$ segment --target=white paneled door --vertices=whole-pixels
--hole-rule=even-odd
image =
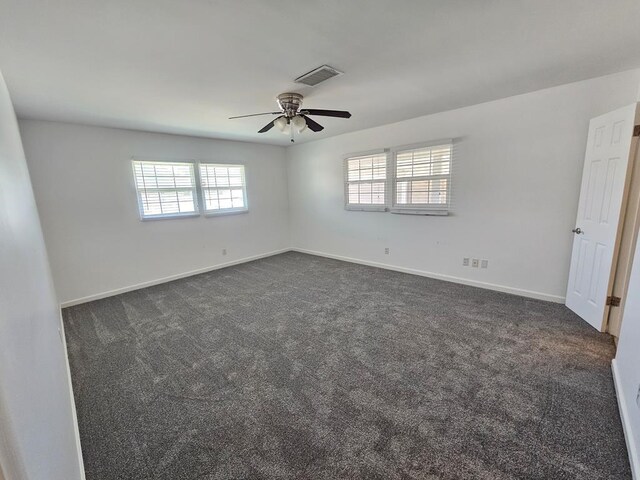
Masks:
[[[566,305],[596,329],[604,331],[608,311],[607,298],[611,290],[618,237],[631,167],[630,157],[637,106],[634,104],[595,118],[590,122],[576,224],[573,233],[574,237],[570,271],[566,299]]]

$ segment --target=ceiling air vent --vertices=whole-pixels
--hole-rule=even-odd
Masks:
[[[342,74],[342,72],[331,67],[327,65],[323,65],[295,79],[295,83],[301,83],[310,86],[315,86],[322,82],[327,80],[331,78]]]

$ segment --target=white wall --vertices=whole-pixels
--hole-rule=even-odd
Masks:
[[[635,101],[640,80],[640,70],[635,70],[374,128],[295,146],[287,150],[292,245],[296,248],[427,272],[436,276],[556,301],[564,301],[572,240],[589,119]],[[342,159],[347,153],[454,137],[453,203],[449,217],[413,216],[374,212],[344,211]],[[489,268],[485,270],[462,266],[462,257],[489,259]],[[390,247],[390,255],[384,255],[384,247]]]
[[[59,299],[64,303],[244,258],[267,253],[288,247],[288,211],[285,156],[283,147],[264,145],[39,121],[20,121],[23,140]],[[131,165],[131,157],[166,160],[185,159],[246,164],[249,213],[225,216],[140,221]],[[228,255],[222,256],[222,248],[227,248]]]
[[[614,363],[614,372],[619,403],[628,446],[629,453],[634,471],[634,478],[640,478],[640,348],[640,287],[640,241],[638,241],[636,247],[623,319],[619,342]]]
[[[66,357],[63,344],[59,335],[60,313],[53,286],[40,224],[15,116],[4,80],[0,74],[0,462],[7,480],[74,480],[82,478],[76,441]]]

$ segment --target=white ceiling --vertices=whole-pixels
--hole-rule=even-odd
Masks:
[[[274,110],[276,94],[287,91],[303,92],[307,108],[348,109],[354,116],[349,120],[315,117],[327,128],[319,134],[305,132],[298,141],[306,141],[620,71],[640,66],[640,0],[269,0],[0,0],[0,65],[10,89],[19,116],[221,138],[287,144],[289,139],[275,130],[263,135],[256,133],[271,117],[228,120],[229,116]],[[326,62],[346,73],[314,88],[293,84],[294,78]]]

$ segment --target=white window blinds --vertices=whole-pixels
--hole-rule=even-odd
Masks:
[[[156,218],[197,215],[198,210],[195,175],[194,174],[194,163],[173,163],[165,162],[133,161],[135,181],[141,218]]]
[[[365,209],[384,210],[386,203],[387,161],[387,152],[380,152],[373,154],[350,157],[345,160],[345,187],[346,207],[352,209]]]
[[[244,166],[240,165],[228,165],[200,163],[200,178],[205,209],[206,213],[219,213],[243,211],[247,210],[246,187],[244,170]]]
[[[397,208],[433,210],[447,212],[449,204],[452,144],[434,146],[414,148],[405,150],[398,150],[394,152],[394,197],[393,206]]]

